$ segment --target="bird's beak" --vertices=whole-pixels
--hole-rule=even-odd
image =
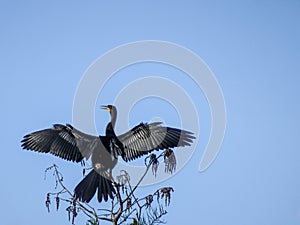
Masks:
[[[102,109],[109,111],[110,111],[109,107],[104,105],[102,105],[101,108]]]

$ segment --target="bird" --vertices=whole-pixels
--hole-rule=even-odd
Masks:
[[[107,201],[112,198],[116,192],[113,184],[112,171],[120,157],[126,162],[132,161],[153,151],[182,146],[190,146],[195,138],[192,132],[176,128],[163,126],[161,122],[141,123],[137,125],[128,131],[120,135],[116,135],[114,129],[117,117],[117,108],[113,105],[103,105],[101,108],[108,111],[111,118],[106,127],[105,135],[95,136],[84,133],[69,124],[64,125],[60,124],[53,124],[53,127],[41,130],[25,135],[21,141],[21,147],[24,149],[44,153],[50,153],[65,160],[79,163],[85,160],[91,159],[93,169],[81,180],[74,190],[74,198],[84,202],[90,202],[97,192],[97,196],[98,202]]]

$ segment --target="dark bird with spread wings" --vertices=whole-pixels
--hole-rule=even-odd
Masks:
[[[88,202],[93,198],[98,188],[98,201],[107,201],[109,197],[113,198],[115,191],[112,180],[111,172],[117,162],[119,155],[126,162],[136,159],[153,151],[182,146],[190,146],[194,138],[193,133],[188,131],[163,126],[158,122],[148,123],[141,123],[122,135],[116,136],[114,130],[117,114],[116,107],[111,105],[101,106],[111,114],[111,121],[107,124],[105,136],[94,136],[86,134],[76,129],[72,126],[68,124],[64,125],[56,124],[51,128],[34,132],[25,136],[21,142],[23,149],[31,150],[44,153],[50,153],[63,159],[75,162],[91,159],[93,169],[75,188],[74,193],[74,197],[84,202]]]

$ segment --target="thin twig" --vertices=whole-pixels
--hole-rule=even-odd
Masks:
[[[76,198],[75,200],[76,204],[83,210],[85,214],[91,218],[93,218],[93,216],[96,220],[100,219],[97,214],[94,208],[87,204],[85,206],[77,200]],[[62,176],[60,172],[59,172],[57,168],[58,168],[56,164],[53,164],[52,168],[54,168],[55,174],[57,179],[56,179],[61,186],[65,191],[66,192],[73,198],[73,194],[65,187],[62,181]],[[87,206],[91,209],[88,209],[86,206]],[[88,215],[88,213],[90,214],[92,215]],[[110,221],[112,220],[107,220]],[[51,168],[50,166],[49,168]],[[70,202],[72,202],[71,200]],[[101,219],[103,219],[102,217]],[[105,219],[107,219],[106,217]]]
[[[146,175],[151,165],[152,164],[149,164],[146,169],[146,170],[138,182],[135,186],[130,192],[128,196],[122,201],[122,204],[127,201],[132,194],[137,188],[142,181]]]
[[[117,190],[116,196],[119,203],[120,203],[119,208],[116,214],[115,214],[112,223],[113,221],[113,225],[117,225],[118,221],[122,214],[123,210],[123,203],[124,203],[121,198],[120,191],[120,186],[117,184],[115,185]]]

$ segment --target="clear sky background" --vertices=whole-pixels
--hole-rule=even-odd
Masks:
[[[210,112],[202,92],[196,88],[182,73],[171,68],[152,64],[132,66],[123,70],[112,79],[99,97],[98,105],[111,103],[121,87],[142,75],[161,75],[180,83],[191,95],[199,112],[201,131],[196,151],[189,163],[172,178],[163,183],[147,187],[146,192],[165,186],[173,186],[175,190],[166,218],[168,224],[247,225],[259,224],[264,225],[300,224],[300,153],[299,145],[300,109],[299,105],[300,61],[300,2],[295,0],[281,1],[150,1],[21,1],[0,1],[0,56],[1,140],[1,186],[0,223],[7,225],[26,224],[34,225],[67,224],[67,215],[63,208],[57,213],[53,203],[51,215],[47,212],[44,203],[47,192],[53,190],[55,183],[50,174],[44,181],[44,169],[54,163],[58,164],[65,177],[66,184],[72,189],[82,177],[80,166],[53,157],[20,150],[20,140],[24,134],[50,126],[54,123],[71,123],[73,101],[77,86],[86,69],[95,59],[116,46],[130,42],[150,39],[169,41],[189,48],[201,57],[213,71],[223,91],[227,109],[227,130],[220,153],[212,165],[203,174],[198,171],[199,162],[208,140],[210,127]],[[130,117],[130,126],[156,117],[163,117],[168,125],[178,126],[178,119],[173,108],[158,99],[148,99],[135,106]],[[95,109],[97,128],[101,135],[109,118],[106,112]],[[85,224],[81,216],[75,224]],[[113,85],[114,79],[119,84]],[[155,105],[163,108],[154,109]]]

